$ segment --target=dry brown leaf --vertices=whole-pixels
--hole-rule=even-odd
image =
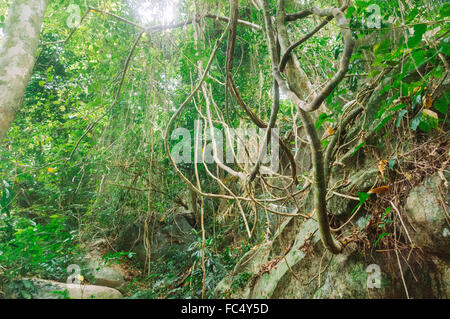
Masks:
[[[383,186],[382,186],[369,190],[369,192],[367,193],[374,194],[382,194],[386,192],[389,188],[389,186],[387,185]]]
[[[423,104],[424,107],[427,108],[431,108],[433,104],[433,100],[431,94],[426,94],[423,98],[422,100]]]
[[[428,109],[425,109],[424,108],[423,113],[431,117],[436,119],[437,120],[438,120],[438,116],[436,112],[433,111]]]
[[[327,131],[329,135],[333,135],[335,132],[334,128],[331,126],[329,126]]]
[[[386,168],[387,161],[385,160],[381,160],[378,165],[378,168],[384,180],[384,172]]]
[[[330,125],[324,133],[321,139],[324,139],[334,134],[335,132],[334,128]]]

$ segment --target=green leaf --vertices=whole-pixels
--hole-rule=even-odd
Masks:
[[[410,49],[414,48],[422,41],[422,37],[425,32],[426,32],[427,28],[428,27],[424,24],[419,24],[414,26],[414,32],[413,36],[409,38],[407,44]]]
[[[417,94],[413,99],[412,106],[413,111],[415,109],[417,105],[421,105],[422,101],[422,96],[421,94]]]
[[[411,122],[410,126],[413,131],[415,131],[419,125],[421,121],[421,114],[420,114],[414,118]]]
[[[405,108],[405,104],[403,103],[401,103],[389,109],[392,111],[394,111],[394,112],[399,110]]]
[[[0,201],[0,212],[8,217],[10,217],[10,215],[11,203],[14,197],[13,189],[12,189],[10,185],[7,181],[3,180],[2,182],[3,186],[3,190],[1,194]]]
[[[381,218],[383,219],[381,220],[385,220],[386,216],[390,213],[391,210],[392,212],[392,207],[390,206],[386,208],[384,213],[383,214]]]
[[[370,193],[360,192],[357,193],[359,200],[360,198],[360,204],[362,204],[370,197]]]
[[[403,96],[407,96],[409,91],[409,87],[410,87],[408,83],[404,82],[401,82],[400,90],[400,94]]]
[[[343,50],[341,46],[337,46],[334,52],[334,56],[335,60],[338,59],[339,55]]]
[[[448,110],[448,106],[450,103],[450,92],[447,91],[442,97],[435,101],[434,106],[435,109],[441,113],[445,115],[446,114]]]
[[[376,247],[378,243],[382,238],[386,236],[391,235],[391,233],[382,233],[376,241],[375,240],[374,247]]]
[[[414,51],[416,52],[412,53],[412,58],[414,59],[415,65],[413,65],[417,68],[421,67],[427,60],[426,55],[427,54],[423,51],[422,50],[418,51]]]
[[[445,2],[441,7],[439,11],[441,16],[441,17],[445,18],[450,16],[450,4],[449,2]]]
[[[450,56],[450,44],[449,42],[445,42],[443,40],[440,44],[440,51],[441,51],[448,56]]]
[[[357,193],[359,200],[359,202],[357,206],[355,206],[351,213],[351,215],[361,206],[365,203],[370,196],[370,194],[369,193],[359,192]]]
[[[388,166],[390,170],[391,168],[391,171],[394,167],[397,161],[397,159],[395,158],[393,159],[392,159],[388,161]]]
[[[416,8],[413,8],[408,14],[406,17],[406,22],[410,22],[411,21],[416,17],[419,12],[420,11]]]
[[[420,121],[419,125],[419,129],[427,133],[433,129],[436,129],[438,126],[438,118],[436,113],[428,109],[425,109],[422,113],[421,121]]]
[[[433,76],[437,78],[441,78],[443,74],[443,70],[442,65],[438,65],[433,71],[434,75]]]
[[[321,144],[325,147],[327,147],[330,142],[329,140],[325,139],[323,140],[321,140]]]
[[[396,124],[395,122],[396,127],[400,127],[400,124],[402,119],[405,114],[407,114],[407,110],[403,109],[399,112],[397,119]]]
[[[376,130],[377,134],[379,130],[383,127],[384,127],[384,125],[392,119],[393,115],[393,114],[390,115],[384,118],[383,119],[379,125],[377,126]]]
[[[328,113],[323,113],[321,114],[320,114],[316,123],[316,128],[320,128],[324,122],[333,122],[331,117],[333,116],[326,114]]]
[[[348,19],[352,17],[354,12],[355,12],[356,8],[353,6],[349,6],[351,7],[348,7],[346,14],[346,16]]]
[[[366,142],[363,142],[361,143],[355,147],[352,153],[351,152],[351,156],[352,156],[360,149],[366,145]]]

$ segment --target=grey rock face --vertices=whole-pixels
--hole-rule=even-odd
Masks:
[[[190,222],[191,213],[181,207],[173,213],[170,217],[163,221],[161,220],[151,221],[148,226],[148,231],[147,238],[151,252],[151,257],[153,261],[163,257],[171,247],[177,247],[177,249],[184,250],[196,239],[192,232],[193,228]],[[144,243],[146,239],[144,235],[144,225],[140,223],[126,229],[121,235],[119,239],[119,249],[126,251],[131,251],[136,253],[136,259],[143,264],[146,262],[147,254]]]
[[[96,285],[109,287],[119,289],[125,285],[125,279],[122,273],[122,269],[116,264],[105,264],[105,262],[102,258],[102,255],[100,251],[94,248],[86,256],[86,263],[88,266],[90,274],[92,277],[92,283]]]
[[[449,200],[449,191],[445,184],[445,181],[437,174],[425,179],[422,185],[418,186],[411,190],[407,198],[406,205],[406,211],[411,227],[410,235],[416,246],[435,254],[444,259],[450,259],[450,219],[448,215],[450,208],[448,204]]]
[[[309,220],[299,226],[282,228],[270,245],[261,246],[256,250],[244,256],[241,260],[247,267],[238,267],[216,287],[216,296],[221,296],[228,291],[233,298],[305,298],[406,298],[406,292],[397,267],[381,253],[366,254],[362,253],[360,247],[350,245],[340,254],[332,257],[326,254],[315,229],[317,229],[317,222]],[[423,249],[425,261],[420,263],[412,261],[403,264],[403,273],[410,298],[450,298],[450,252],[449,195],[447,182],[450,178],[440,173],[425,179],[423,183],[413,188],[407,196],[405,208],[406,212],[405,221],[414,244]],[[267,272],[260,272],[262,266],[273,260],[282,250],[278,249],[278,253],[272,254],[276,245],[287,231],[291,229],[296,233],[294,244],[290,251]],[[368,269],[375,264],[379,270],[379,287],[368,288],[371,275]],[[259,272],[258,278],[252,285],[250,279],[244,287],[233,287],[233,283],[247,273],[254,277]],[[305,240],[315,233],[310,242],[310,249],[304,249]],[[285,234],[286,239],[294,236]]]
[[[92,265],[92,272],[94,279],[95,284],[98,285],[114,288],[118,288],[122,286],[125,282],[124,277],[120,271],[112,267],[106,266],[102,266],[100,262],[95,261]]]
[[[55,281],[33,278],[29,279],[24,279],[27,283],[27,293],[33,299],[111,299],[121,299],[122,295],[118,290],[108,287],[92,285],[74,284],[61,283]],[[21,298],[18,291],[10,294],[16,298]]]

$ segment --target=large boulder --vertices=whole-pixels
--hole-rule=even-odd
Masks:
[[[140,263],[145,264],[148,257],[148,252],[145,247],[146,242],[151,250],[151,259],[156,260],[165,256],[171,249],[184,250],[196,239],[193,233],[193,222],[191,212],[181,207],[162,219],[150,220],[147,225],[148,232],[145,231],[146,227],[143,223],[136,223],[132,225],[121,234],[118,241],[119,250],[136,252],[136,258]]]
[[[311,219],[298,225],[292,219],[284,223],[272,242],[259,246],[245,254],[235,267],[234,271],[222,280],[215,289],[215,295],[218,299],[222,297],[235,298],[292,298],[296,299],[313,298],[327,299],[358,298],[406,298],[406,291],[400,276],[404,276],[409,296],[413,298],[449,298],[449,264],[439,258],[422,260],[419,264],[416,260],[402,261],[402,275],[399,270],[397,260],[390,258],[383,252],[373,251],[369,254],[354,243],[349,244],[340,255],[332,255],[326,251],[320,239],[316,221]],[[292,244],[286,239],[295,237]],[[296,235],[292,236],[293,231]]]
[[[331,179],[330,185],[333,185],[345,179],[347,185],[341,188],[339,192],[343,194],[349,194],[355,196],[359,192],[367,192],[376,185],[377,177],[379,173],[376,162],[370,162],[365,164],[363,169],[353,170],[346,177],[346,171],[348,167],[337,166],[333,171],[333,175]],[[350,217],[353,210],[358,203],[358,201],[334,195],[328,200],[327,205],[329,212],[334,215],[339,216],[339,218],[345,220]],[[359,215],[360,216],[364,215],[364,209],[361,209]]]
[[[450,298],[450,263],[444,261],[436,257],[431,259],[434,265],[434,275],[432,278],[432,283],[433,291],[434,295],[441,296],[446,299]]]
[[[12,298],[50,299],[121,299],[122,295],[118,290],[108,287],[92,285],[74,284],[69,284],[48,280],[33,278],[13,282],[8,285],[8,295]]]
[[[410,234],[415,245],[446,260],[450,260],[450,223],[449,190],[446,180],[449,177],[442,174],[436,174],[425,179],[422,184],[412,189],[409,194],[406,201],[406,210],[410,226]]]
[[[115,265],[111,266],[104,266],[102,261],[96,260],[92,260],[89,265],[93,278],[93,282],[97,285],[109,287],[114,288],[121,288],[125,283],[124,277],[121,272]]]
[[[126,284],[124,276],[120,267],[116,264],[107,265],[104,260],[102,260],[100,251],[94,249],[86,255],[86,259],[89,270],[92,277],[92,283],[96,285],[103,286],[120,289]]]

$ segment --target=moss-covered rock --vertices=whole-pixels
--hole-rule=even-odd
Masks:
[[[14,299],[18,298],[37,299],[121,299],[122,295],[118,290],[108,287],[92,285],[72,284],[62,283],[54,281],[33,278],[9,282],[6,290],[9,297]]]
[[[443,179],[438,173],[425,179],[422,184],[412,189],[407,198],[406,205],[407,216],[411,226],[409,231],[415,245],[442,258],[450,260],[450,216],[447,215],[450,210],[448,203],[450,193],[446,186],[445,177]]]

